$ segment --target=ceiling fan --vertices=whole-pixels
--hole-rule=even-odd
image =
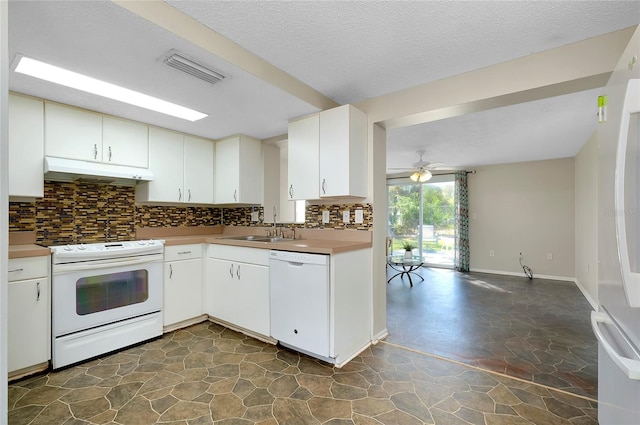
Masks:
[[[415,170],[409,177],[412,181],[417,182],[423,183],[431,179],[432,175],[431,171],[443,165],[442,163],[436,162],[427,162],[423,160],[424,150],[416,151],[420,158],[419,161],[412,164],[412,168],[399,168],[402,170]]]

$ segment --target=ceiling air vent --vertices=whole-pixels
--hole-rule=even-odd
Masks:
[[[167,65],[205,81],[214,84],[226,78],[226,76],[220,72],[209,68],[202,64],[196,62],[192,59],[188,58],[183,54],[172,49],[167,55],[164,60]]]

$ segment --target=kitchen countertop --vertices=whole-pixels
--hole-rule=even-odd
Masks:
[[[10,259],[31,257],[46,256],[50,255],[51,252],[49,248],[36,244],[36,236],[35,232],[10,232],[9,237],[8,258]]]
[[[337,230],[296,229],[298,239],[273,242],[228,239],[230,237],[241,235],[265,235],[265,228],[257,227],[243,227],[225,226],[224,229],[211,229],[215,231],[199,234],[177,235],[175,230],[165,235],[160,229],[155,232],[151,229],[145,229],[141,234],[146,238],[161,239],[165,240],[165,246],[206,243],[274,250],[327,254],[334,254],[368,248],[372,248],[371,233],[366,231]]]

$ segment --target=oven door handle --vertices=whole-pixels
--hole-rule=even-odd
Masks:
[[[149,264],[163,261],[163,254],[155,254],[146,256],[127,258],[120,258],[92,261],[77,263],[55,264],[52,267],[53,275],[78,271],[101,269],[109,267],[113,267],[126,266],[140,264]]]

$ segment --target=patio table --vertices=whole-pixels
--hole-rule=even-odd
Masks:
[[[424,277],[414,271],[419,269],[423,264],[423,258],[415,256],[409,259],[402,256],[390,256],[387,261],[389,266],[394,270],[398,272],[394,275],[388,279],[388,283],[393,279],[399,275],[402,280],[406,274],[412,287],[413,287],[412,274],[418,277],[424,282]]]

